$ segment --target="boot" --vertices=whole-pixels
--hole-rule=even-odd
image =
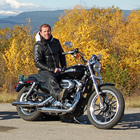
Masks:
[[[66,89],[62,89],[62,90],[59,94],[59,101],[63,101],[67,96],[67,90]]]

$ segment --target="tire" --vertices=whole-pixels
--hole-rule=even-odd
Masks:
[[[124,99],[120,91],[114,87],[112,86],[104,86],[100,88],[100,94],[103,101],[104,106],[102,110],[100,107],[100,104],[96,94],[94,91],[90,98],[88,102],[87,111],[88,117],[90,122],[96,127],[100,129],[110,129],[114,127],[121,119],[124,113],[125,105]]]
[[[42,117],[43,113],[39,112],[38,112],[36,107],[23,107],[17,106],[17,111],[20,117],[23,119],[27,121],[34,121],[38,120]],[[26,95],[30,88],[28,87],[23,87],[21,91],[19,93],[17,99],[18,102],[23,102],[24,101],[25,103],[24,99],[25,95]]]

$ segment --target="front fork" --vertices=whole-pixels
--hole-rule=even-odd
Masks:
[[[101,79],[100,73],[96,73],[99,75],[97,76],[94,75],[90,65],[88,62],[89,71],[90,69],[91,77],[93,82],[93,86],[94,85],[97,96],[98,99],[100,104],[100,108],[103,109],[104,105],[103,106],[103,101],[100,95],[100,94],[97,83],[95,79],[95,78],[100,80],[100,84],[104,83],[102,81],[102,77]]]

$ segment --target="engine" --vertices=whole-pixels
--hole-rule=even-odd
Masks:
[[[75,86],[75,82],[74,82],[71,80],[62,80],[60,83],[61,88],[71,90],[69,89],[73,89]]]
[[[66,80],[62,80],[60,83],[60,87],[64,89],[66,89],[66,93],[65,97],[69,100],[73,101],[74,99],[77,95],[76,92],[77,94],[77,90],[78,90],[82,87],[82,83],[76,80],[64,79]]]

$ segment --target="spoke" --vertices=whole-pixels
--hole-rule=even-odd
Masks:
[[[109,120],[111,120],[111,116],[109,110],[108,112],[108,116]]]
[[[101,105],[98,104],[96,104],[94,105],[99,107]]]
[[[116,112],[113,111],[109,111],[108,114],[110,121],[112,118],[112,116],[113,118]]]
[[[113,102],[109,104],[111,105],[117,102],[118,101],[113,101]]]
[[[109,100],[109,104],[111,102],[114,97],[113,95]]]
[[[102,114],[100,121],[102,121],[104,113],[103,111]]]
[[[101,110],[97,115],[97,116],[101,114],[102,112]]]
[[[105,111],[105,122],[107,122],[107,118],[106,113]]]
[[[95,112],[100,110],[101,109],[97,109],[95,110],[93,111]]]
[[[113,117],[114,116],[116,112],[115,112],[111,110],[112,111],[110,111],[112,115],[113,113]]]

